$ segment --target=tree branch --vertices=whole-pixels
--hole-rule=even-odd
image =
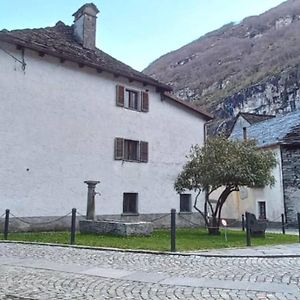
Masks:
[[[199,212],[203,218],[205,222],[206,226],[208,226],[209,225],[207,220],[207,216],[205,216],[205,215],[197,206],[197,204],[198,198],[201,192],[201,190],[199,190],[195,198],[194,206],[193,206],[195,210]]]

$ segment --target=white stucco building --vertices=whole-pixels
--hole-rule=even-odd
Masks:
[[[95,37],[97,8],[90,4],[82,7],[74,14],[75,20],[71,27],[59,22],[53,27],[0,32],[0,87],[1,91],[0,146],[0,212],[8,208],[16,215],[23,217],[52,217],[64,215],[74,207],[84,214],[86,210],[86,180],[101,180],[96,189],[102,195],[96,197],[96,215],[122,217],[129,215],[141,219],[160,213],[168,213],[172,207],[180,211],[180,196],[173,190],[173,184],[185,161],[185,157],[192,144],[204,144],[204,125],[210,116],[196,108],[168,95],[170,88],[116,60],[95,47]],[[189,196],[181,196],[181,210],[192,210],[189,201]]]

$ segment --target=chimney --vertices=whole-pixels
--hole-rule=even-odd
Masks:
[[[81,44],[85,48],[92,50],[96,49],[95,48],[96,36],[96,23],[97,15],[99,11],[96,6],[92,3],[87,3],[80,8],[73,14],[74,18],[73,34],[77,42]]]

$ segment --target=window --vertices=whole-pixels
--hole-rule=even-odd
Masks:
[[[132,213],[137,214],[138,212],[137,206],[137,202],[138,194],[136,193],[123,193],[123,213],[128,214],[128,213]]]
[[[191,206],[191,194],[180,194],[180,212],[190,212],[192,211]]]
[[[133,90],[126,89],[125,94],[125,99],[124,106],[125,108],[129,108],[134,110],[138,110],[139,106],[138,108],[138,96],[139,96],[137,91],[133,91]]]
[[[140,162],[144,162],[144,163],[148,162],[148,143],[149,142],[132,140],[120,138],[116,138],[115,141],[115,159],[118,160],[122,160]]]
[[[118,85],[117,84],[116,95],[116,105],[122,107],[138,111],[147,112],[149,111],[149,95],[148,91],[139,91],[125,88],[124,86]]]
[[[139,159],[139,143],[138,141],[128,140],[124,140],[124,159],[127,160],[134,161],[138,161]]]
[[[258,207],[259,219],[266,219],[266,203],[261,201],[262,202],[258,202]]]

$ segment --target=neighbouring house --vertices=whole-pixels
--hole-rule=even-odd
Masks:
[[[275,117],[275,115],[260,114],[254,113],[244,112],[240,112],[233,118],[222,120],[220,120],[214,119],[208,122],[206,126],[207,128],[207,135],[211,137],[216,136],[222,134],[228,137],[232,132],[244,127],[246,128],[256,123],[258,123],[269,119]]]
[[[230,130],[230,135],[234,134],[237,131],[243,130],[243,128],[247,128],[254,124],[262,122],[270,119],[275,117],[275,115],[271,115],[251,113],[243,112],[239,112],[235,118],[233,119],[233,123]]]
[[[250,126],[246,126],[247,124],[241,122],[241,126],[236,125],[229,138],[241,140],[245,138],[256,140],[259,148],[263,151],[265,149],[273,151],[276,155],[278,163],[276,167],[272,171],[276,181],[274,187],[257,188],[253,189],[242,187],[239,193],[233,194],[224,207],[224,216],[230,218],[239,219],[246,210],[256,214],[257,217],[266,218],[270,221],[280,222],[282,212],[285,216],[286,220],[289,224],[297,224],[297,212],[300,212],[300,111],[296,111],[283,116],[273,117],[261,122],[256,123]]]
[[[135,70],[96,48],[96,17],[99,11],[94,4],[86,4],[74,13],[74,25],[68,26],[60,21],[53,27],[7,31],[0,31],[0,87],[1,91],[0,148],[0,212],[9,208],[14,215],[36,223],[55,219],[66,214],[74,207],[84,215],[86,208],[87,187],[84,180],[100,180],[95,190],[102,194],[96,196],[96,213],[99,218],[123,218],[133,220],[151,220],[169,212],[172,207],[183,213],[190,221],[199,214],[193,212],[190,194],[178,195],[173,188],[173,184],[185,161],[191,145],[204,143],[204,124],[212,116],[170,95],[171,88]],[[17,226],[30,230],[33,226],[15,220]],[[61,228],[62,225],[49,223],[47,228]],[[170,221],[162,218],[156,224]]]

